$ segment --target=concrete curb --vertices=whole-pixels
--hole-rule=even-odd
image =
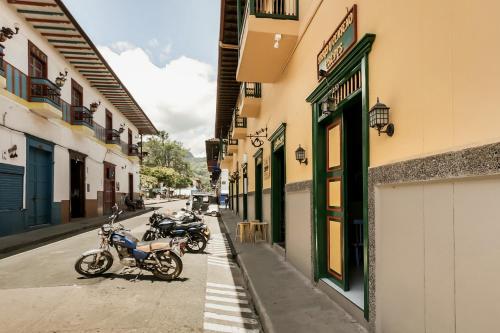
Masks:
[[[37,239],[31,239],[25,242],[20,242],[17,244],[11,246],[0,248],[0,254],[4,255],[27,248],[34,246],[39,244],[40,246],[44,245],[49,242],[64,237],[76,235],[95,228],[103,223],[104,220],[100,219],[96,221],[88,224],[83,224],[78,226],[73,229],[58,232],[41,237]],[[119,220],[124,221],[137,216],[151,212],[154,209],[151,207],[147,207],[146,209],[138,211],[131,212],[125,217]]]
[[[256,311],[259,317],[263,331],[266,333],[275,333],[276,331],[273,326],[270,318],[260,298],[257,293],[247,269],[247,268],[244,262],[238,254],[239,253],[234,253],[233,255],[241,269],[243,274],[243,278],[250,295]],[[236,252],[236,248],[233,243],[233,240],[229,232],[229,229],[224,220],[220,217],[220,221],[222,221],[228,235],[228,239],[231,244],[232,249]]]

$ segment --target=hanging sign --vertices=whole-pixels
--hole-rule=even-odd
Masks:
[[[337,64],[356,42],[357,38],[357,8],[355,4],[348,12],[340,24],[320,51],[317,57],[317,69],[318,79],[320,79],[327,73]],[[324,71],[322,76],[320,75],[320,71]]]

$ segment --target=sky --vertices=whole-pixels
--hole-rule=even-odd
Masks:
[[[216,76],[220,6],[220,0],[62,0],[82,27],[158,129],[167,131],[173,139],[180,141],[196,156],[205,156],[205,139],[213,137],[216,93]]]

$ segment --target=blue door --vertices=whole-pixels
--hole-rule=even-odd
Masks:
[[[27,226],[32,227],[39,226],[51,223],[52,190],[53,178],[53,146],[30,138],[28,146],[29,147],[27,165],[27,196],[26,200],[27,216]]]

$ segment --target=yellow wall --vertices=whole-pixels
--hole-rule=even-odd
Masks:
[[[391,120],[395,125],[395,135],[391,138],[384,135],[378,136],[375,130],[370,129],[370,155],[371,167],[394,162],[482,144],[500,140],[498,128],[500,117],[494,97],[500,82],[500,64],[497,60],[500,55],[500,48],[495,41],[500,32],[500,25],[496,24],[496,14],[500,9],[500,3],[492,0],[477,2],[472,0],[452,1],[404,1],[386,0],[374,1],[362,0],[355,2],[350,0],[301,0],[300,15],[299,42],[280,79],[275,84],[263,84],[261,112],[257,119],[249,118],[247,135],[266,125],[270,134],[283,122],[287,123],[286,137],[287,157],[287,183],[312,179],[312,165],[304,166],[296,162],[293,153],[300,143],[306,150],[310,161],[312,156],[311,119],[311,106],[304,100],[317,85],[316,72],[316,56],[324,41],[328,39],[349,8],[355,3],[358,5],[358,40],[366,33],[377,34],[369,60],[369,74],[370,106],[375,104],[377,96],[391,108]],[[249,159],[249,191],[253,190],[254,165],[252,156],[256,150],[248,140],[240,140],[239,154],[240,164],[243,152],[247,152]],[[267,141],[264,147],[264,158],[270,154],[270,146]],[[264,179],[264,188],[270,187],[270,179]]]

